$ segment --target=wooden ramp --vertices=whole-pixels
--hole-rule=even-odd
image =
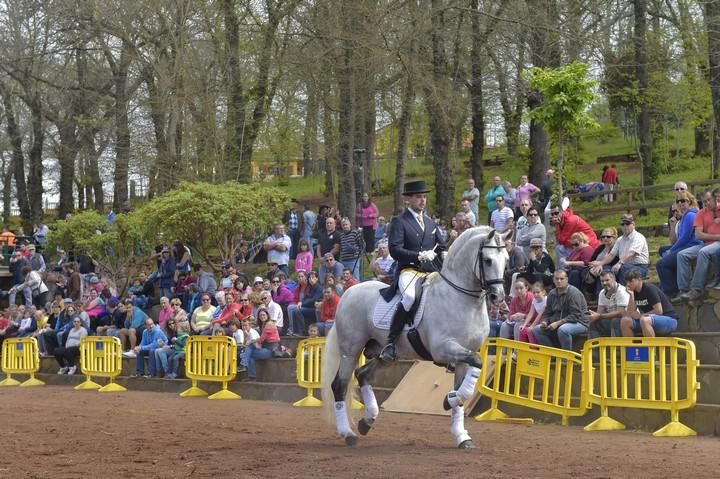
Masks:
[[[440,367],[428,361],[416,361],[387,399],[382,405],[383,410],[393,412],[440,415],[449,416],[451,411],[445,411],[442,406],[443,400],[448,392],[453,389],[454,375],[446,371],[445,367]],[[472,410],[480,397],[480,393],[476,391],[472,398],[465,403],[466,416]],[[492,381],[495,363],[494,356],[489,356],[489,363],[484,367],[489,367],[488,382]]]

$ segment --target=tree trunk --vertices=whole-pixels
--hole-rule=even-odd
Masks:
[[[694,128],[694,156],[705,156],[710,154],[710,139],[712,126],[710,121],[705,121],[703,125]]]
[[[231,180],[226,175],[226,171],[237,171],[236,179],[248,175],[249,165],[243,165],[240,152],[246,123],[246,116],[243,84],[239,66],[239,20],[235,11],[235,0],[222,0],[221,9],[224,16],[225,36],[225,75],[224,79],[227,98],[227,113],[226,117],[227,133],[225,152],[226,166],[222,168],[221,177],[226,180]]]
[[[15,180],[16,197],[21,216],[26,219],[31,217],[25,174],[24,156],[22,146],[23,139],[16,122],[14,111],[9,91],[0,84],[0,92],[2,95],[7,125],[6,129],[12,148],[11,170]]]
[[[714,119],[713,140],[712,175],[714,179],[720,177],[720,152],[717,147],[720,146],[720,135],[718,130],[720,129],[720,2],[716,1],[709,1],[705,3],[706,25],[708,40],[708,52],[709,66],[708,73],[711,90]]]
[[[113,69],[115,134],[115,163],[114,178],[113,207],[117,212],[127,203],[128,197],[129,164],[130,150],[130,136],[128,110],[129,106],[128,77],[128,71],[130,64],[130,46],[127,42],[123,42],[119,60]],[[104,208],[104,196],[101,183],[94,182],[95,209],[101,212]]]
[[[319,105],[317,87],[314,81],[309,81],[306,83],[307,93],[307,99],[305,120],[303,136],[303,165],[305,174],[318,174],[321,170],[317,154]]]
[[[354,123],[355,104],[353,92],[354,82],[353,53],[353,45],[351,40],[346,38],[342,42],[342,51],[339,59],[340,63],[338,74],[339,110],[339,168],[341,189],[338,200],[338,206],[342,214],[350,216],[354,214],[356,203],[356,192],[353,167]],[[347,18],[350,0],[345,0],[342,5],[346,7],[343,24],[347,26],[352,20]]]
[[[395,175],[395,183],[393,189],[393,213],[401,209],[404,205],[402,194],[405,180],[405,163],[407,158],[411,121],[412,112],[415,96],[415,88],[413,74],[407,70],[405,82],[402,94],[401,114],[398,125],[398,140],[397,155]]]
[[[479,186],[484,184],[483,169],[483,163],[485,138],[483,85],[482,81],[483,69],[481,54],[483,46],[483,37],[481,31],[479,11],[480,5],[480,0],[471,0],[471,7],[475,13],[471,17],[472,39],[471,62],[471,79],[468,86],[472,113],[472,143],[470,160],[471,176]]]
[[[639,148],[640,157],[643,165],[643,170],[642,174],[643,186],[653,185],[655,175],[652,156],[652,141],[650,107],[647,103],[646,98],[649,81],[648,77],[647,60],[647,5],[646,0],[633,0],[634,24],[634,32],[633,41],[635,53],[635,70],[638,89],[639,113],[637,117]]]
[[[33,91],[32,95],[28,95],[31,99],[29,107],[31,112],[32,144],[29,154],[28,191],[28,198],[30,206],[30,212],[31,218],[23,218],[27,220],[38,221],[43,217],[43,206],[42,199],[44,190],[43,185],[43,172],[42,159],[45,136],[45,131],[43,123],[43,116],[41,104],[37,94]]]
[[[12,177],[13,179],[12,158],[9,163],[4,151],[0,151],[0,153],[2,160],[3,186],[3,222],[6,226],[10,219],[12,212],[11,208],[12,194]]]

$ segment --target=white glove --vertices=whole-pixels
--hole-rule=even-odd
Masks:
[[[424,250],[426,251],[421,251],[418,256],[419,261],[422,263],[431,262],[435,260],[437,256],[437,254],[432,250]]]

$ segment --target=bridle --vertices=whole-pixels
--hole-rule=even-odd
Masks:
[[[505,284],[503,278],[499,278],[487,279],[484,272],[484,262],[483,249],[504,249],[507,247],[503,242],[501,245],[483,244],[479,247],[474,263],[473,270],[479,270],[479,278],[481,285],[480,289],[476,290],[466,288],[455,283],[443,274],[440,268],[437,269],[438,274],[454,289],[457,291],[477,299],[483,298],[487,293],[490,286],[499,284],[501,285]]]

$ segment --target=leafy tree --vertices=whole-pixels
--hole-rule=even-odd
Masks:
[[[559,172],[558,178],[560,195],[563,191],[563,170],[565,166],[564,149],[564,144],[567,137],[577,134],[581,129],[596,128],[599,124],[589,115],[588,108],[597,97],[593,90],[597,83],[587,78],[588,65],[580,62],[574,62],[569,65],[559,68],[544,68],[534,67],[528,72],[529,86],[542,94],[542,101],[529,112],[530,117],[542,123],[557,139],[559,152],[557,165]]]
[[[205,183],[191,183],[183,182],[175,189],[151,201],[133,213],[139,217],[146,235],[149,239],[161,232],[168,238],[179,238],[186,242],[211,266],[219,269],[219,262],[230,260],[242,243],[257,238],[264,238],[273,225],[289,207],[290,201],[288,194],[281,189],[260,184],[252,184],[240,185],[232,182],[216,185]]]

